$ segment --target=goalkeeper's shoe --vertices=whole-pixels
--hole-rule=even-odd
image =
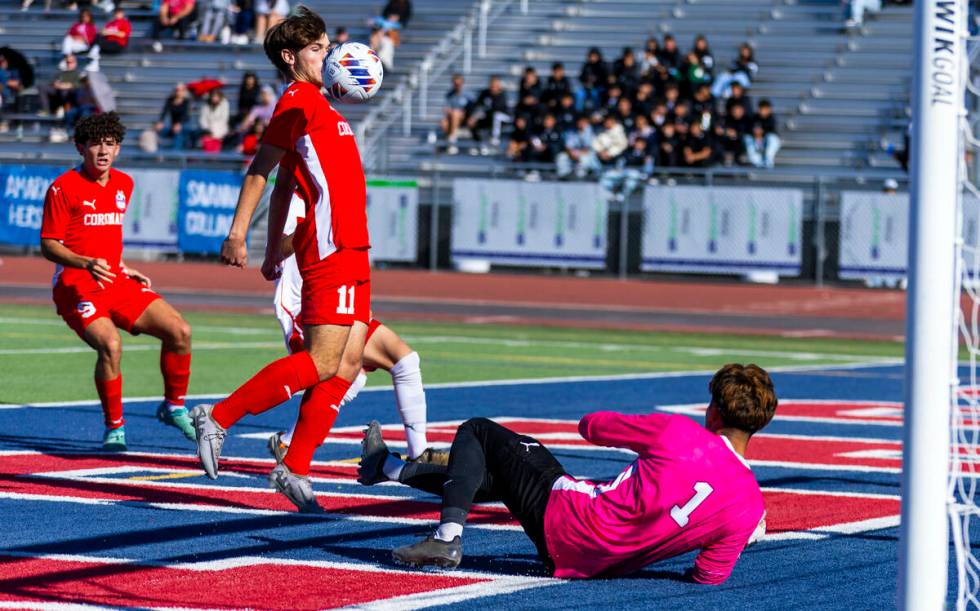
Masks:
[[[122,452],[127,451],[124,426],[111,429],[106,429],[103,438],[103,450],[109,452]]]
[[[210,404],[199,404],[192,409],[190,413],[196,432],[196,438],[198,446],[198,453],[202,466],[210,479],[217,479],[218,464],[221,452],[226,435],[226,431],[214,421],[211,415],[214,406]]]
[[[185,407],[181,406],[171,410],[167,408],[166,400],[157,407],[156,415],[159,421],[167,425],[172,426],[180,430],[183,435],[190,441],[196,441],[196,434],[194,426],[188,411]]]
[[[285,464],[279,463],[272,471],[269,476],[270,486],[288,498],[297,508],[302,513],[322,513],[323,509],[317,502],[313,490],[312,485],[308,477],[293,474]]]
[[[412,545],[404,546],[394,549],[392,555],[394,560],[398,563],[414,567],[426,567],[430,566],[453,569],[460,564],[462,557],[461,539],[458,535],[449,543],[430,536]]]
[[[275,459],[278,465],[282,463],[288,450],[289,445],[283,442],[282,438],[285,433],[280,431],[275,433],[269,438],[267,446],[271,454]]]

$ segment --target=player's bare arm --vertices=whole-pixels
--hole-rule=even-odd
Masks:
[[[281,275],[280,265],[285,256],[282,249],[283,233],[295,184],[292,173],[280,172],[281,176],[277,177],[276,185],[270,197],[270,206],[268,216],[268,233],[265,257],[262,267],[262,274],[268,280],[274,280]]]
[[[141,272],[121,261],[121,268],[124,274],[146,286],[148,288],[152,288],[152,282],[150,278]]]
[[[270,173],[279,163],[287,151],[278,147],[262,144],[257,152],[247,172],[241,188],[231,229],[222,246],[221,261],[228,265],[244,268],[247,263],[247,251],[245,240],[250,223],[265,187]]]
[[[50,238],[41,238],[41,252],[46,259],[63,266],[87,270],[97,282],[111,284],[116,276],[112,271],[107,261],[103,258],[88,257],[75,253],[58,240]]]

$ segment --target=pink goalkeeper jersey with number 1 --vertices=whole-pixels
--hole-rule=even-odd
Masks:
[[[579,423],[580,435],[595,445],[630,449],[640,456],[612,482],[589,482],[562,476],[553,486],[545,514],[545,537],[557,578],[584,578],[599,575],[624,575],[657,561],[699,549],[692,578],[701,583],[714,584],[724,582],[764,514],[763,496],[750,469],[725,438],[710,432],[688,417],[662,414],[628,415],[611,412],[598,412],[586,415]]]

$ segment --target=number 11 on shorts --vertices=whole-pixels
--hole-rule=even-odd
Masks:
[[[354,306],[355,286],[343,285],[337,288],[338,296],[337,314],[351,315],[354,314]]]

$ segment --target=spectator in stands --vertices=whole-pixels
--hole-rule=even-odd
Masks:
[[[256,0],[254,5],[255,15],[255,35],[254,42],[257,44],[263,44],[267,30],[284,19],[289,12],[289,5],[288,0]]]
[[[877,13],[881,11],[882,5],[882,0],[842,0],[842,5],[844,9],[845,25],[846,28],[862,27],[866,13]]]
[[[774,168],[774,159],[781,146],[781,142],[777,132],[777,125],[769,100],[764,99],[759,102],[758,114],[754,117],[751,135],[746,135],[744,139],[746,154],[751,164],[756,167]]]
[[[529,95],[534,97],[536,102],[540,102],[543,91],[543,87],[535,68],[532,66],[527,66],[524,71],[518,90],[518,100],[522,99]]]
[[[530,159],[535,162],[545,164],[555,163],[557,156],[564,150],[564,141],[561,133],[557,128],[557,122],[554,114],[548,113],[543,116],[541,128],[530,139]]]
[[[631,146],[635,139],[640,138],[647,140],[648,142],[647,150],[652,152],[656,150],[657,131],[651,124],[649,119],[646,115],[638,114],[635,117],[635,122],[634,129],[628,135]]]
[[[68,131],[72,131],[79,120],[92,114],[100,112],[109,112],[115,110],[115,95],[108,83],[107,79],[103,75],[86,70],[81,73],[76,104],[65,113],[64,127]],[[54,141],[64,141],[56,137]]]
[[[749,89],[759,69],[754,57],[754,51],[750,44],[746,42],[739,47],[738,56],[727,71],[723,73],[717,78],[712,87],[712,93],[716,98],[723,97],[727,98],[731,93],[731,85],[735,82],[739,82],[743,89]]]
[[[910,122],[903,136],[903,149],[898,149],[887,137],[883,137],[880,142],[880,146],[882,150],[893,157],[899,164],[903,170],[907,173],[908,169],[910,150],[910,138],[912,127]],[[967,164],[968,169],[972,169],[974,164]]]
[[[400,45],[400,30],[408,26],[412,13],[411,4],[409,0],[389,0],[382,9],[380,15],[374,19],[373,24],[378,27],[387,32],[394,46]]]
[[[223,45],[230,42],[230,22],[237,7],[231,0],[207,0],[203,3],[206,8],[197,39],[202,42],[214,42],[220,38]]]
[[[241,142],[236,150],[245,157],[243,165],[243,168],[248,168],[252,159],[256,153],[260,144],[266,128],[266,124],[263,120],[258,120],[253,123],[249,132],[245,134]]]
[[[507,100],[500,79],[496,74],[489,77],[488,87],[481,91],[469,110],[467,124],[473,135],[474,139],[478,141],[482,141],[482,132],[491,129],[491,146],[499,147],[502,125],[511,121]],[[488,153],[488,150],[484,149],[480,153]]]
[[[604,192],[609,194],[608,198],[620,202],[624,201],[635,191],[637,187],[648,179],[654,168],[654,160],[648,148],[647,139],[637,138],[622,157],[616,162],[614,166],[605,170],[600,178],[600,185]]]
[[[520,115],[526,118],[530,127],[536,130],[540,125],[546,110],[546,109],[532,92],[528,92],[520,99],[514,109],[514,116]]]
[[[675,106],[672,115],[672,119],[679,136],[684,137],[687,135],[688,129],[688,125],[691,121],[690,107],[689,103],[683,100],[679,100]]]
[[[675,38],[672,35],[668,34],[664,36],[663,46],[660,49],[657,56],[659,63],[666,71],[670,78],[675,80],[679,79],[682,60]]]
[[[572,87],[570,82],[565,74],[564,65],[560,62],[552,63],[551,73],[544,86],[541,98],[542,103],[546,105],[549,109],[555,108],[559,103],[562,97],[572,93]]]
[[[529,149],[531,136],[527,117],[523,115],[519,115],[515,117],[514,124],[508,139],[507,147],[505,153],[508,159],[515,162],[527,162],[530,157],[530,151]]]
[[[67,111],[77,104],[78,89],[81,83],[81,73],[78,67],[77,58],[73,55],[69,55],[64,58],[64,68],[58,72],[51,84],[51,88],[48,94],[50,113],[61,119]]]
[[[576,177],[581,178],[592,172],[597,171],[599,167],[599,163],[592,146],[595,136],[589,117],[585,115],[581,115],[577,118],[575,127],[565,132],[563,136],[563,151],[558,154],[556,160],[558,177],[561,179],[566,178],[574,172]]]
[[[613,78],[621,87],[625,95],[632,97],[635,95],[639,87],[640,79],[640,70],[635,57],[632,47],[624,47],[621,56],[613,63]]]
[[[602,109],[602,95],[597,83],[593,74],[590,73],[585,75],[585,79],[580,88],[576,89],[575,94],[575,107],[577,112],[584,114],[591,114],[595,111]]]
[[[240,84],[238,93],[236,114],[231,122],[232,125],[237,126],[241,124],[254,106],[258,103],[261,89],[259,81],[255,72],[251,71],[246,71],[243,75]]]
[[[110,54],[118,54],[123,52],[127,48],[132,31],[132,27],[130,22],[126,16],[124,10],[121,6],[117,6],[113,11],[112,20],[108,21],[103,28],[97,39],[97,46],[101,53]]]
[[[198,120],[199,130],[197,134],[200,144],[200,148],[208,152],[220,152],[224,140],[229,132],[230,109],[228,101],[219,87],[210,91],[207,101],[200,109]]]
[[[160,136],[170,136],[173,150],[183,149],[187,130],[185,126],[190,121],[191,107],[191,101],[186,86],[182,83],[177,83],[172,94],[167,99],[154,128]]]
[[[626,132],[614,116],[610,115],[603,118],[603,130],[594,138],[592,147],[601,166],[606,169],[613,167],[618,159],[627,149],[629,144]]]
[[[691,104],[691,109],[693,120],[701,122],[703,128],[707,130],[711,130],[716,117],[716,110],[715,101],[710,92],[710,86],[703,82],[695,91]]]
[[[656,165],[660,167],[676,168],[682,165],[682,159],[680,138],[676,132],[675,124],[669,120],[663,124],[658,137],[658,152]]]
[[[601,50],[597,47],[592,47],[587,51],[586,61],[581,68],[579,76],[580,83],[585,86],[591,76],[591,82],[600,92],[605,91],[609,84],[609,69],[602,55]]]
[[[350,36],[346,27],[342,26],[338,26],[335,30],[333,37],[331,37],[330,41],[332,45],[340,45],[350,40]]]
[[[658,57],[659,47],[659,43],[655,37],[649,37],[646,42],[642,58],[640,60],[640,75],[643,80],[648,80],[652,74],[653,70],[660,64]]]
[[[735,104],[729,111],[714,127],[715,139],[722,162],[727,167],[736,163],[744,150],[744,139],[751,127],[751,123],[744,106]]]
[[[18,95],[23,88],[23,84],[18,70],[10,66],[8,58],[0,51],[0,112],[14,108],[16,104],[16,99]]]
[[[747,113],[751,113],[753,109],[753,105],[750,96],[746,94],[744,89],[740,82],[733,82],[730,88],[730,94],[725,103],[725,112],[728,114],[733,106],[740,105],[744,107]]]
[[[689,130],[684,142],[682,152],[684,165],[688,167],[707,167],[713,164],[714,153],[712,143],[699,122],[692,122],[689,126]]]
[[[185,38],[191,26],[197,19],[197,9],[196,0],[161,0],[160,11],[151,28],[152,47],[155,52],[160,53],[163,49],[160,39],[161,34],[166,31],[174,31],[180,39]]]
[[[652,110],[649,114],[652,126],[659,131],[666,122],[668,113],[665,101],[661,100],[661,101],[656,102]]]
[[[701,84],[711,84],[711,76],[701,63],[700,59],[696,53],[692,51],[687,55],[682,68],[682,77],[681,84],[683,89],[681,93],[683,97],[691,97]]]
[[[649,116],[654,106],[654,89],[652,83],[641,81],[633,99],[633,106],[635,113]]]
[[[452,76],[452,88],[446,93],[441,128],[448,141],[447,154],[454,155],[458,153],[457,143],[459,130],[465,123],[467,109],[471,102],[470,98],[464,91],[464,78],[461,74],[457,73]]]
[[[712,79],[713,78],[715,62],[705,35],[698,34],[695,39],[692,51],[699,57],[700,64]]]
[[[69,29],[62,42],[61,48],[62,56],[75,55],[89,51],[96,40],[98,33],[92,15],[91,10],[87,8],[80,9],[78,20]]]
[[[575,129],[577,120],[579,114],[575,107],[574,97],[570,94],[567,94],[562,97],[558,106],[554,112],[558,125],[558,129],[563,133],[569,130]]]
[[[261,89],[258,102],[248,113],[240,126],[238,131],[242,133],[248,133],[255,122],[260,120],[267,125],[271,120],[275,106],[278,100],[272,87],[268,85],[264,85]]]
[[[369,45],[377,54],[383,65],[386,70],[392,70],[394,67],[393,63],[394,61],[395,47],[394,40],[391,35],[394,30],[389,30],[377,25],[373,25],[369,40]]]
[[[615,108],[610,112],[623,127],[628,134],[633,131],[635,127],[635,115],[633,111],[631,100],[625,96],[619,98]]]
[[[680,100],[680,95],[679,88],[676,82],[669,82],[664,89],[664,97],[663,101],[668,112],[669,113],[673,113],[675,107]]]
[[[238,9],[233,11],[235,15],[230,42],[236,45],[246,45],[249,41],[249,33],[254,26],[255,20],[254,0],[234,0],[234,6]]]

